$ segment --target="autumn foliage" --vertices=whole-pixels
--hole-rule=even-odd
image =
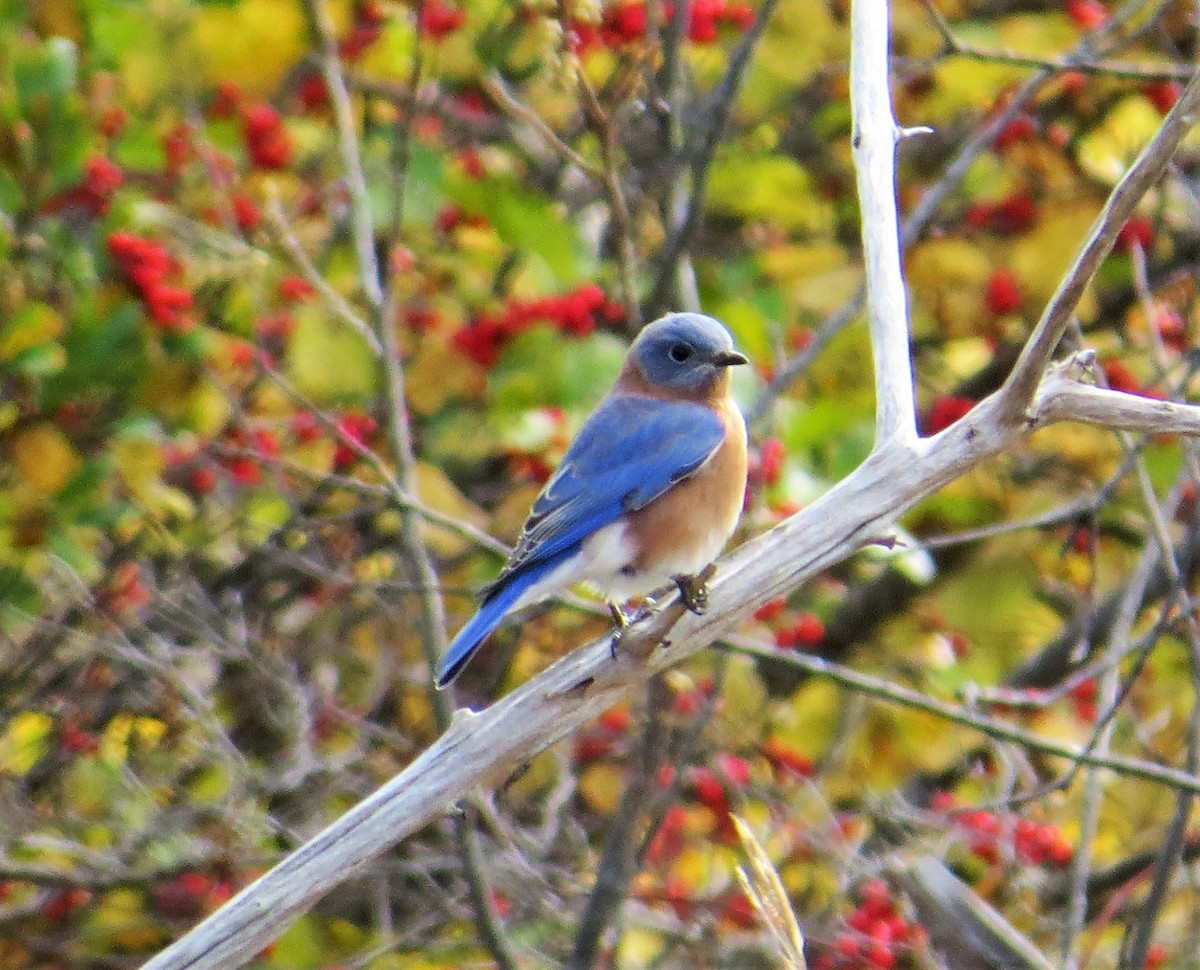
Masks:
[[[430,687],[430,614],[457,628],[643,322],[693,303],[724,320],[753,362],[734,389],[752,424],[751,472],[739,538],[767,529],[810,502],[867,456],[874,432],[870,349],[861,313],[848,312],[862,279],[847,86],[848,4],[821,0],[303,0],[94,3],[52,0],[0,9],[0,967],[106,967],[139,965],[408,762],[438,734],[450,711]],[[936,860],[964,894],[1051,962],[1114,968],[1138,936],[1144,967],[1194,966],[1194,898],[1185,879],[1199,846],[1182,792],[1135,771],[1093,771],[1011,737],[1010,728],[1195,775],[1197,646],[1190,620],[1197,556],[1195,455],[1181,441],[1063,425],[950,485],[905,516],[895,549],[871,549],[761,609],[727,644],[655,681],[644,697],[610,711],[453,819],[432,826],[299,919],[255,967],[764,966],[778,959],[764,920],[737,883],[737,815],[756,830],[785,887],[814,969],[928,968],[978,940],[928,894],[915,858]],[[1199,42],[1188,4],[895,2],[893,94],[901,124],[934,128],[900,145],[900,215],[939,200],[905,236],[921,433],[944,432],[999,386],[1107,194],[1180,96]],[[1097,382],[1141,396],[1182,400],[1195,393],[1197,215],[1192,138],[1175,171],[1144,199],[1083,299],[1071,340],[1098,350]],[[481,707],[608,626],[606,610],[551,607],[499,632],[462,679],[456,702]],[[986,719],[974,729],[921,697]],[[1174,574],[1155,551],[1162,536],[1174,547]],[[1177,865],[1157,898],[1149,886]]]

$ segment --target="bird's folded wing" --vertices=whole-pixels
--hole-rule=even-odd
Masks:
[[[485,600],[522,572],[551,560],[562,560],[574,554],[586,538],[618,518],[623,512],[641,508],[702,466],[723,442],[725,433],[721,420],[711,408],[698,403],[629,395],[611,397],[602,403],[584,424],[554,476],[549,480],[534,505],[514,553],[496,581],[485,592]]]

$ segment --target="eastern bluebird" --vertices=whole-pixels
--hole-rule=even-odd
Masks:
[[[607,597],[616,620],[624,622],[617,603],[675,582],[689,610],[703,611],[705,589],[695,576],[721,552],[736,526],[743,504],[747,472],[747,443],[744,419],[730,395],[729,366],[748,363],[723,325],[713,318],[695,313],[672,313],[645,327],[632,345],[614,387],[587,420],[535,502],[512,555],[497,578],[483,590],[480,608],[459,632],[437,665],[436,684],[443,688],[455,678],[480,644],[509,614],[584,581]]]

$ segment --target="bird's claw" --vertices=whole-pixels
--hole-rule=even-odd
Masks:
[[[679,590],[681,601],[686,608],[695,615],[704,615],[708,609],[709,597],[706,578],[702,575],[694,576],[681,575],[672,577]]]

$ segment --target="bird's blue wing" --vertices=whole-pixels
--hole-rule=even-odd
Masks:
[[[437,684],[443,687],[456,675],[480,643],[493,631],[525,591],[579,551],[585,540],[625,512],[641,508],[698,469],[724,441],[724,426],[715,412],[703,404],[627,395],[608,397],[585,422],[557,470],[535,502],[515,550],[497,579],[485,589],[481,609],[460,631],[438,663]]]
[[[607,398],[584,424],[559,467],[535,502],[513,555],[488,592],[506,583],[510,578],[540,562],[576,552],[585,539],[629,510],[640,509],[701,466],[724,441],[723,422],[711,408],[697,403],[630,395]]]

